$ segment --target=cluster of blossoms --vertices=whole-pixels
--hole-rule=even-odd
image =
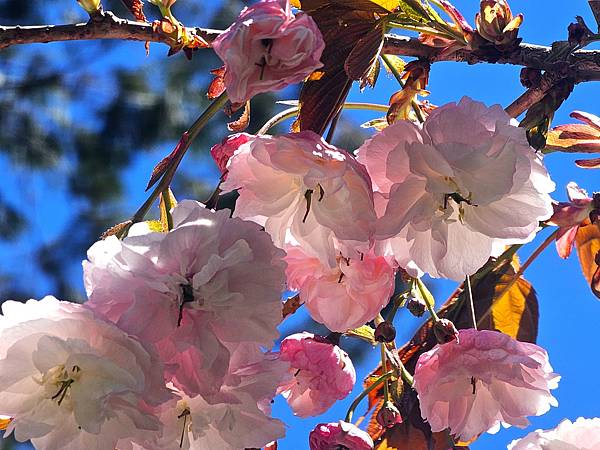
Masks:
[[[222,190],[239,192],[235,210],[213,211],[194,201],[182,201],[171,211],[172,230],[153,232],[146,222],[132,226],[123,241],[111,236],[92,245],[83,264],[87,303],[80,305],[49,298],[25,303],[5,302],[0,322],[0,414],[10,418],[6,433],[45,449],[237,449],[262,447],[286,434],[284,424],[270,415],[273,396],[281,393],[298,417],[320,415],[352,391],[357,377],[349,356],[329,339],[303,332],[284,338],[278,351],[272,351],[282,319],[282,292],[295,289],[312,318],[339,334],[373,321],[393,294],[397,270],[463,281],[506,245],[533,240],[540,222],[553,216],[552,183],[539,155],[529,145],[524,131],[501,109],[463,98],[460,102],[434,109],[422,125],[399,120],[364,142],[356,155],[334,146],[311,131],[274,136],[235,134],[210,150],[222,172]],[[497,332],[467,329],[420,356],[413,376],[422,414],[434,432],[448,429],[457,439],[468,440],[505,424],[526,427],[527,417],[543,414],[557,402],[550,392],[558,383],[543,349]],[[225,64],[224,82],[231,102],[243,103],[256,94],[299,82],[319,66],[324,44],[315,22],[306,14],[292,14],[288,0],[264,0],[244,10],[236,22],[212,45]],[[375,445],[368,435],[348,422],[319,424],[308,438],[311,449],[370,449]],[[511,448],[545,448],[543,441],[583,442],[578,431],[598,423],[563,422],[556,431],[532,434]],[[563,206],[568,216],[587,214],[590,202],[572,187],[574,206]],[[561,220],[559,204],[554,220],[569,234],[578,221]],[[385,423],[392,426],[402,420],[392,403]]]

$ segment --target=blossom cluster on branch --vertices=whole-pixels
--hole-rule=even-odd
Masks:
[[[449,449],[505,426],[527,427],[528,417],[542,415],[558,403],[552,392],[560,382],[544,349],[499,326],[480,327],[496,303],[517,283],[525,283],[513,257],[518,247],[531,241],[542,228],[555,225],[559,255],[567,257],[581,230],[599,225],[600,195],[590,197],[573,183],[568,186],[570,202],[553,203],[554,184],[534,143],[539,143],[542,118],[528,113],[531,128],[522,127],[499,106],[490,107],[469,98],[438,107],[418,101],[427,82],[428,65],[420,63],[405,66],[406,95],[394,95],[385,122],[355,153],[334,146],[319,133],[328,127],[332,135],[344,98],[324,99],[330,121],[315,125],[308,87],[300,97],[299,120],[290,134],[236,133],[210,149],[222,176],[217,192],[238,192],[233,211],[187,199],[177,203],[168,186],[192,136],[199,131],[196,124],[153,174],[153,183],[160,179],[150,201],[161,195],[161,222],[132,220],[114,228],[90,248],[82,267],[88,301],[81,305],[47,297],[37,301],[3,303],[0,328],[0,425],[19,441],[30,440],[36,448],[118,450],[271,448],[287,432],[283,422],[272,416],[271,402],[280,393],[298,417],[318,416],[349,395],[357,381],[352,359],[339,345],[341,336],[355,336],[379,347],[382,360],[342,421],[318,424],[306,439],[311,450],[380,448],[388,430],[413,424],[415,410],[430,439]],[[504,0],[483,0],[475,31],[449,2],[436,2],[453,20],[447,23],[430,5],[416,1],[349,1],[349,5],[308,0],[292,3],[304,11],[294,13],[289,0],[263,0],[243,10],[237,20],[212,43],[223,64],[212,85],[213,112],[226,103],[229,112],[242,108],[254,96],[305,80],[305,88],[331,79],[332,64],[343,50],[332,48],[332,30],[347,34],[349,28],[362,37],[344,58],[342,78],[370,85],[383,40],[382,16],[393,26],[412,27],[448,54],[465,48],[503,52],[515,51],[522,16],[513,16]],[[599,418],[562,422],[555,430],[534,432],[508,446],[512,449],[599,449]],[[276,346],[285,313],[281,295],[293,290],[312,318],[332,331],[326,337],[304,332],[287,336]],[[404,306],[415,315],[430,314],[422,340],[397,349],[393,321],[396,310]],[[421,275],[463,282],[459,292],[438,312]],[[154,1],[167,21],[182,33],[180,47],[199,46],[170,12],[173,2]],[[374,412],[367,432],[352,423],[353,411],[365,396]],[[491,280],[498,291],[487,311],[475,311],[479,284]],[[600,292],[600,251],[588,278],[594,292]],[[99,2],[81,2],[92,16],[102,9]],[[322,12],[341,14],[333,26]],[[543,106],[561,104],[554,95]]]

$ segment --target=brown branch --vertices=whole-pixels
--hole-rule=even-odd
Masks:
[[[508,64],[533,68],[556,73],[563,77],[570,77],[576,82],[600,80],[600,50],[578,50],[566,58],[557,58],[551,47],[522,43],[517,50],[508,54],[500,54],[494,51],[484,51],[462,50],[446,55],[441,54],[441,49],[425,45],[417,39],[391,34],[387,34],[383,52],[389,54],[425,58],[432,62],[441,61],[467,62],[468,64],[483,63]],[[151,42],[168,42],[169,38],[154,31],[151,24],[132,21],[116,17],[111,12],[106,12],[85,23],[62,25],[20,26],[0,26],[0,49],[19,44],[42,43],[61,41],[107,39],[146,41]],[[204,39],[209,42],[215,39],[222,31],[195,27],[195,32]]]
[[[539,84],[528,89],[508,106],[504,109],[511,117],[516,118],[521,114],[527,110],[534,104],[540,101],[546,94],[556,83],[558,81],[557,76],[555,76],[553,72],[547,72],[540,80]]]
[[[0,50],[11,46],[20,44],[43,43],[65,41],[92,40],[108,39],[115,40],[130,40],[146,42],[168,42],[169,38],[153,30],[152,24],[133,21],[117,17],[112,13],[107,11],[92,18],[86,23],[62,25],[20,26],[0,26]],[[207,41],[213,41],[222,31],[209,29],[195,29],[196,33]]]

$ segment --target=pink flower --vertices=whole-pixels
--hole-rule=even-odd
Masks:
[[[434,110],[422,126],[406,121],[398,121],[378,133],[358,150],[358,160],[366,165],[380,200],[377,210],[381,212],[377,227],[376,238],[382,241],[378,246],[383,252],[394,256],[400,265],[415,275],[422,271],[434,276],[461,280],[477,271],[488,259],[499,245],[527,242],[534,238],[540,220],[548,219],[553,212],[549,194],[554,188],[540,157],[528,144],[524,130],[515,126],[514,121],[498,106],[488,108],[465,97],[457,104],[449,104]]]
[[[259,93],[277,90],[290,84],[300,82],[316,69],[322,67],[320,59],[325,46],[322,36],[314,20],[305,13],[292,14],[288,0],[263,0],[243,10],[234,23],[211,44],[215,52],[225,63],[225,75],[224,79],[229,99],[234,103],[243,103]]]
[[[559,376],[552,372],[546,351],[534,344],[517,341],[500,332],[485,330],[464,329],[459,331],[459,340],[437,346],[420,356],[414,374],[414,387],[418,394],[423,418],[427,420],[434,433],[449,428],[452,434],[462,441],[468,441],[484,431],[497,432],[501,423],[513,425],[523,428],[529,424],[527,416],[544,414],[550,407],[559,404],[549,391],[558,387]]]
[[[508,447],[508,450],[600,450],[600,418],[587,419],[580,417],[574,423],[567,419],[563,420],[557,427],[551,430],[537,430],[528,434],[525,438],[513,441]]]
[[[151,233],[146,230],[136,236],[137,229],[123,241],[110,237],[93,245],[88,252],[88,261],[84,262],[85,287],[90,298],[88,304],[129,333],[156,344],[162,359],[166,363],[169,379],[188,395],[217,393],[223,380],[230,360],[229,344],[248,342],[270,348],[279,334],[277,327],[281,320],[281,295],[285,282],[284,252],[274,246],[269,236],[254,223],[230,218],[227,210],[213,212],[194,201],[182,201],[172,211],[174,227],[169,233]]]
[[[356,378],[354,367],[346,352],[324,338],[305,332],[290,335],[282,341],[280,349],[280,359],[290,364],[290,373],[294,375],[291,381],[282,384],[278,390],[285,398],[296,415],[303,417],[320,415],[329,409],[336,401],[344,398],[352,391]]]
[[[253,136],[246,133],[237,133],[227,137],[220,143],[215,145],[211,148],[210,153],[217,165],[222,175],[222,180],[225,180],[227,176],[227,163],[236,150],[243,144],[249,141]]]
[[[310,432],[309,440],[310,450],[335,450],[345,448],[351,450],[372,450],[374,447],[374,443],[369,435],[352,424],[342,421],[335,423],[323,423],[316,426],[314,430]]]
[[[13,433],[20,443],[30,439],[36,448],[51,450],[77,450],[84,449],[113,450],[119,441],[148,436],[156,436],[162,428],[154,409],[171,398],[163,382],[163,367],[154,351],[132,338],[112,324],[101,319],[83,305],[59,301],[53,297],[46,297],[39,301],[30,300],[24,304],[11,301],[3,302],[0,321],[0,413],[12,417],[5,434]]]
[[[589,217],[595,206],[593,199],[589,197],[586,191],[582,189],[574,182],[570,182],[567,186],[567,190],[569,202],[562,202],[553,205],[554,209],[554,213],[548,222],[560,227],[556,241],[556,245],[559,256],[565,259],[569,257],[580,225]]]
[[[283,422],[270,417],[270,403],[276,392],[277,385],[288,378],[288,364],[279,360],[275,354],[263,353],[256,345],[242,344],[231,348],[232,357],[226,380],[218,395],[208,401],[201,395],[191,397],[171,386],[177,394],[177,399],[163,405],[160,410],[160,418],[164,425],[164,431],[160,437],[137,442],[133,449],[158,450],[184,450],[261,448],[273,440],[283,437],[286,431]]]
[[[343,332],[360,326],[373,319],[388,302],[394,290],[394,270],[385,258],[368,253],[351,258],[338,256],[336,266],[331,269],[316,258],[306,255],[300,247],[288,247],[286,261],[288,265],[287,270],[288,288],[298,290],[301,299],[313,319],[323,324],[332,331]]]
[[[234,215],[263,225],[277,246],[284,249],[286,245],[300,245],[307,253],[320,259],[331,267],[337,266],[336,256],[340,253],[350,254],[361,249],[368,250],[374,232],[375,216],[370,179],[363,166],[356,161],[352,155],[327,143],[318,135],[310,131],[276,136],[257,136],[241,146],[230,160],[228,177],[221,187],[225,192],[240,189]]]

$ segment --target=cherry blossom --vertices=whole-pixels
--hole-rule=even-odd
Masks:
[[[329,409],[336,401],[344,398],[352,391],[356,378],[354,367],[346,352],[324,338],[305,332],[290,335],[282,341],[280,349],[280,359],[290,364],[290,371],[293,375],[292,379],[280,386],[278,392],[284,396],[295,414],[301,417],[314,416],[321,414]]]
[[[257,136],[241,146],[230,160],[228,167],[228,177],[221,187],[226,192],[239,188],[239,197],[236,203],[235,216],[254,221],[264,226],[276,245],[284,249],[286,245],[300,245],[306,253],[319,258],[331,267],[337,267],[336,257],[339,253],[352,254],[361,250],[368,250],[372,240],[376,218],[374,210],[370,179],[363,166],[356,161],[352,155],[327,143],[318,135],[310,131],[276,136]]]
[[[369,435],[354,425],[343,421],[335,423],[323,423],[316,426],[314,430],[310,432],[309,440],[310,450],[335,450],[340,449],[363,450],[370,450],[374,448],[374,443]]]
[[[528,426],[527,416],[546,414],[550,407],[559,404],[549,391],[558,387],[559,376],[552,372],[546,351],[534,344],[516,341],[509,336],[499,332],[486,330],[459,330],[458,342],[454,340],[436,347],[420,356],[414,374],[414,387],[418,394],[422,416],[426,419],[434,432],[449,428],[452,434],[462,441],[467,441],[486,431],[497,432],[501,423],[523,427]]]
[[[0,319],[0,413],[10,416],[12,420],[8,425],[6,435],[12,433],[20,443],[30,439],[35,447],[46,450],[77,450],[84,449],[113,450],[119,440],[158,434],[162,428],[153,410],[171,397],[163,382],[163,368],[154,350],[132,338],[112,324],[101,319],[83,305],[59,301],[53,297],[46,297],[39,301],[30,300],[24,304],[11,301],[3,303]]]
[[[333,269],[325,265],[317,258],[306,255],[300,247],[288,247],[286,256],[288,287],[299,291],[300,298],[315,321],[322,323],[332,331],[343,332],[360,326],[373,319],[388,302],[394,290],[394,271],[386,258],[369,253],[350,258],[338,256],[336,265]]]
[[[243,103],[259,93],[277,90],[290,84],[300,82],[316,69],[322,67],[320,59],[325,46],[322,36],[314,20],[305,13],[292,14],[289,0],[262,0],[251,6],[244,8],[234,23],[212,43],[213,50],[225,63],[225,75],[224,80],[229,99],[234,103]]]
[[[416,275],[419,269],[433,276],[461,280],[477,271],[500,245],[529,242],[535,236],[539,222],[552,216],[552,204],[548,193],[554,191],[554,184],[550,179],[539,155],[528,144],[525,131],[498,106],[489,107],[465,97],[457,104],[452,103],[434,110],[422,126],[406,121],[398,121],[378,133],[358,150],[358,160],[366,166],[383,204],[377,208],[383,211],[378,222],[376,237],[383,241],[378,246],[384,254],[393,254],[400,265]]]
[[[174,227],[169,233],[154,233],[136,229],[123,241],[110,237],[93,245],[88,252],[88,261],[84,261],[85,284],[89,297],[89,305],[129,333],[156,344],[171,381],[188,395],[217,393],[227,372],[230,356],[227,344],[247,342],[270,348],[279,334],[277,328],[281,320],[281,295],[285,281],[284,253],[274,246],[268,234],[261,231],[258,225],[238,219],[231,219],[227,210],[213,212],[194,201],[182,201],[172,212]]]
[[[537,430],[520,439],[514,441],[508,446],[508,450],[600,450],[600,418],[587,419],[580,416],[574,423],[567,419],[563,420],[556,428],[549,430]]]
[[[226,380],[218,395],[208,401],[201,395],[191,397],[171,386],[178,398],[165,404],[160,408],[160,418],[164,425],[164,430],[161,437],[134,443],[133,449],[158,450],[201,450],[205,449],[218,450],[235,450],[247,448],[261,448],[271,441],[283,437],[285,430],[283,423],[270,417],[270,403],[276,392],[277,385],[288,378],[288,364],[278,359],[275,354],[261,352],[257,345],[241,344],[231,349],[232,359]]]

